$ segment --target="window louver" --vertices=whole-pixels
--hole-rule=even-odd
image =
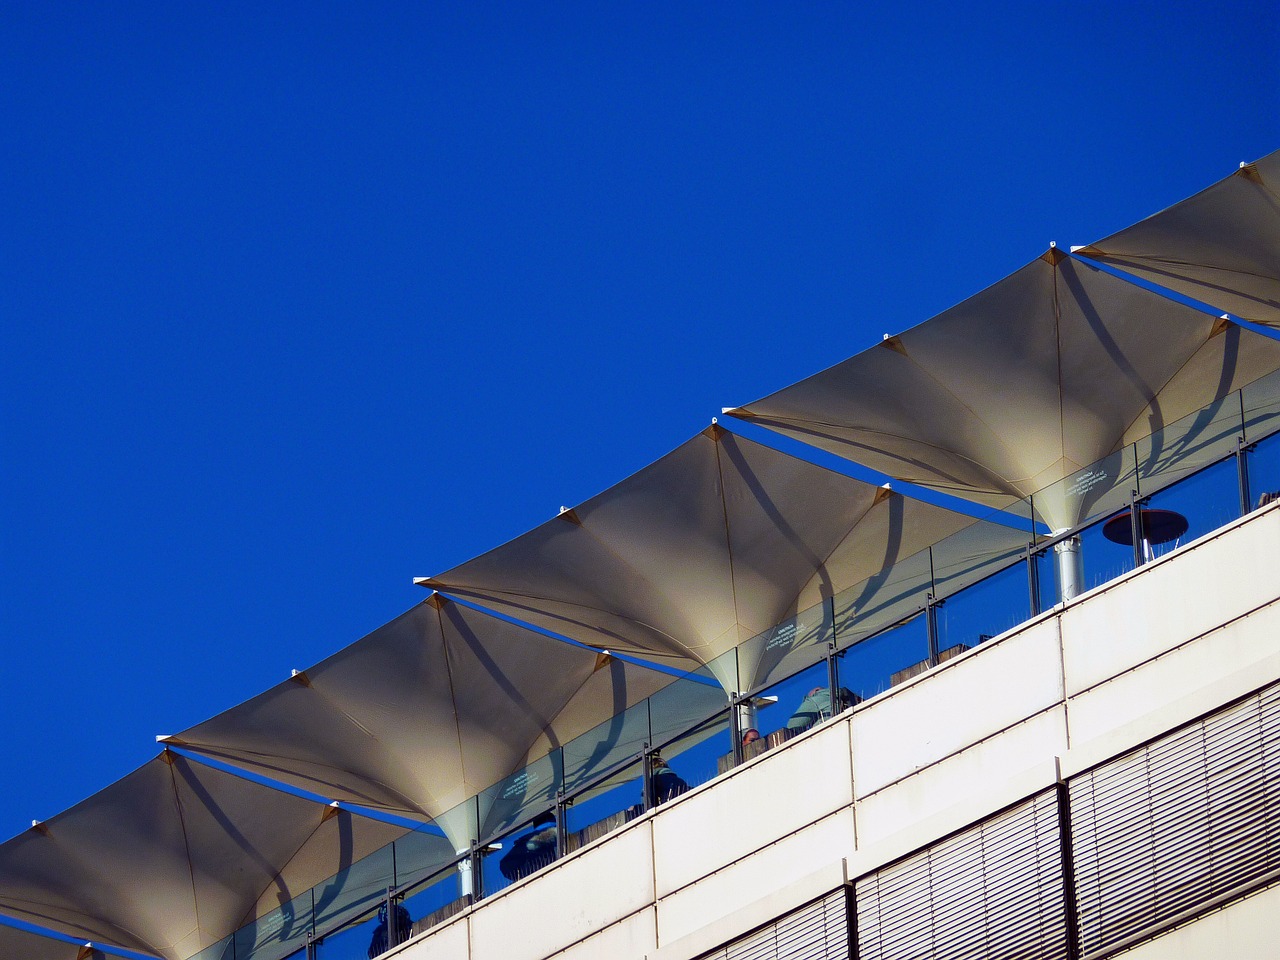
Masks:
[[[699,960],[849,960],[849,920],[846,894],[843,888],[809,905],[791,913],[743,938],[704,956]]]
[[[1280,688],[1273,688],[1072,779],[1070,786],[1071,820],[1081,949],[1085,956],[1097,955],[1208,900],[1246,886],[1280,865],[1280,822],[1274,802],[1280,787]]]
[[[992,819],[863,878],[856,885],[858,955],[861,960],[917,960],[921,958],[1051,960],[1066,956],[1066,932],[1058,812],[1055,791],[1049,790]]]

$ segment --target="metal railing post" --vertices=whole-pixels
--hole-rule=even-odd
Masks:
[[[393,885],[387,888],[386,900],[388,945],[389,949],[399,944],[403,939],[407,939],[408,931],[399,931],[396,905],[397,888]],[[405,934],[402,939],[401,933]]]
[[[1130,507],[1130,513],[1131,535],[1133,543],[1134,565],[1135,569],[1141,566],[1145,561],[1143,546],[1144,540],[1144,533],[1141,512],[1142,501],[1137,490],[1131,490]]]
[[[928,593],[926,601],[926,622],[928,646],[928,661],[931,668],[939,663],[938,629],[936,607],[941,604],[935,600],[933,593]]]
[[[567,805],[564,790],[557,791],[555,806],[556,858],[558,859],[566,855],[568,834],[567,823]]]
[[[472,838],[468,857],[471,876],[472,892],[472,902],[477,902],[484,897],[483,868],[483,851],[475,839]]]
[[[732,693],[729,698],[730,706],[730,727],[732,746],[733,764],[735,768],[744,762],[744,754],[742,740],[744,732],[741,728],[739,709],[742,698],[736,693]]]
[[[643,809],[646,813],[653,808],[653,771],[650,745],[647,741],[642,748],[642,775]]]
[[[840,696],[840,689],[836,656],[835,642],[831,639],[827,645],[826,658],[832,717],[836,716],[843,707]]]
[[[1041,606],[1038,559],[1040,555],[1035,549],[1034,541],[1028,544],[1026,555],[1030,614],[1033,618],[1041,612]]]
[[[1254,445],[1245,443],[1245,439],[1242,435],[1238,440],[1234,453],[1236,463],[1240,501],[1240,515],[1244,516],[1250,512],[1252,502],[1248,470],[1248,453],[1253,449]]]

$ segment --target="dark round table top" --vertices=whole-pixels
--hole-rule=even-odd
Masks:
[[[1143,531],[1148,544],[1161,544],[1178,539],[1186,533],[1189,527],[1188,521],[1182,514],[1166,509],[1141,509],[1141,515]],[[1128,509],[1107,520],[1103,527],[1103,534],[1107,539],[1119,544],[1133,546],[1132,533],[1131,514]]]

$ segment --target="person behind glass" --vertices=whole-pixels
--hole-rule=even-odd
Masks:
[[[689,789],[688,784],[677,774],[671,768],[656,750],[650,757],[651,770],[650,793],[651,806],[655,806],[682,794]]]
[[[387,905],[385,901],[379,908],[378,915],[379,922],[374,930],[368,953],[370,960],[387,952],[391,947],[404,942],[410,937],[412,920],[407,909],[400,903],[395,903],[391,935],[389,937]]]
[[[833,715],[830,688],[826,686],[818,686],[809,691],[786,724],[788,735],[794,735],[810,728],[822,720],[828,719]],[[839,691],[840,701],[837,712],[841,711],[849,706],[860,702],[860,698],[843,686]]]
[[[499,869],[503,876],[514,882],[553,862],[557,854],[555,818],[551,812],[543,812],[530,823],[528,832],[512,841],[512,848],[499,860]]]

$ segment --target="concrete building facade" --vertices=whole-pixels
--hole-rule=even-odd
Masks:
[[[1280,840],[1280,506],[1273,503],[889,690],[643,816],[397,947],[402,960],[475,960],[919,957],[1274,957]]]

